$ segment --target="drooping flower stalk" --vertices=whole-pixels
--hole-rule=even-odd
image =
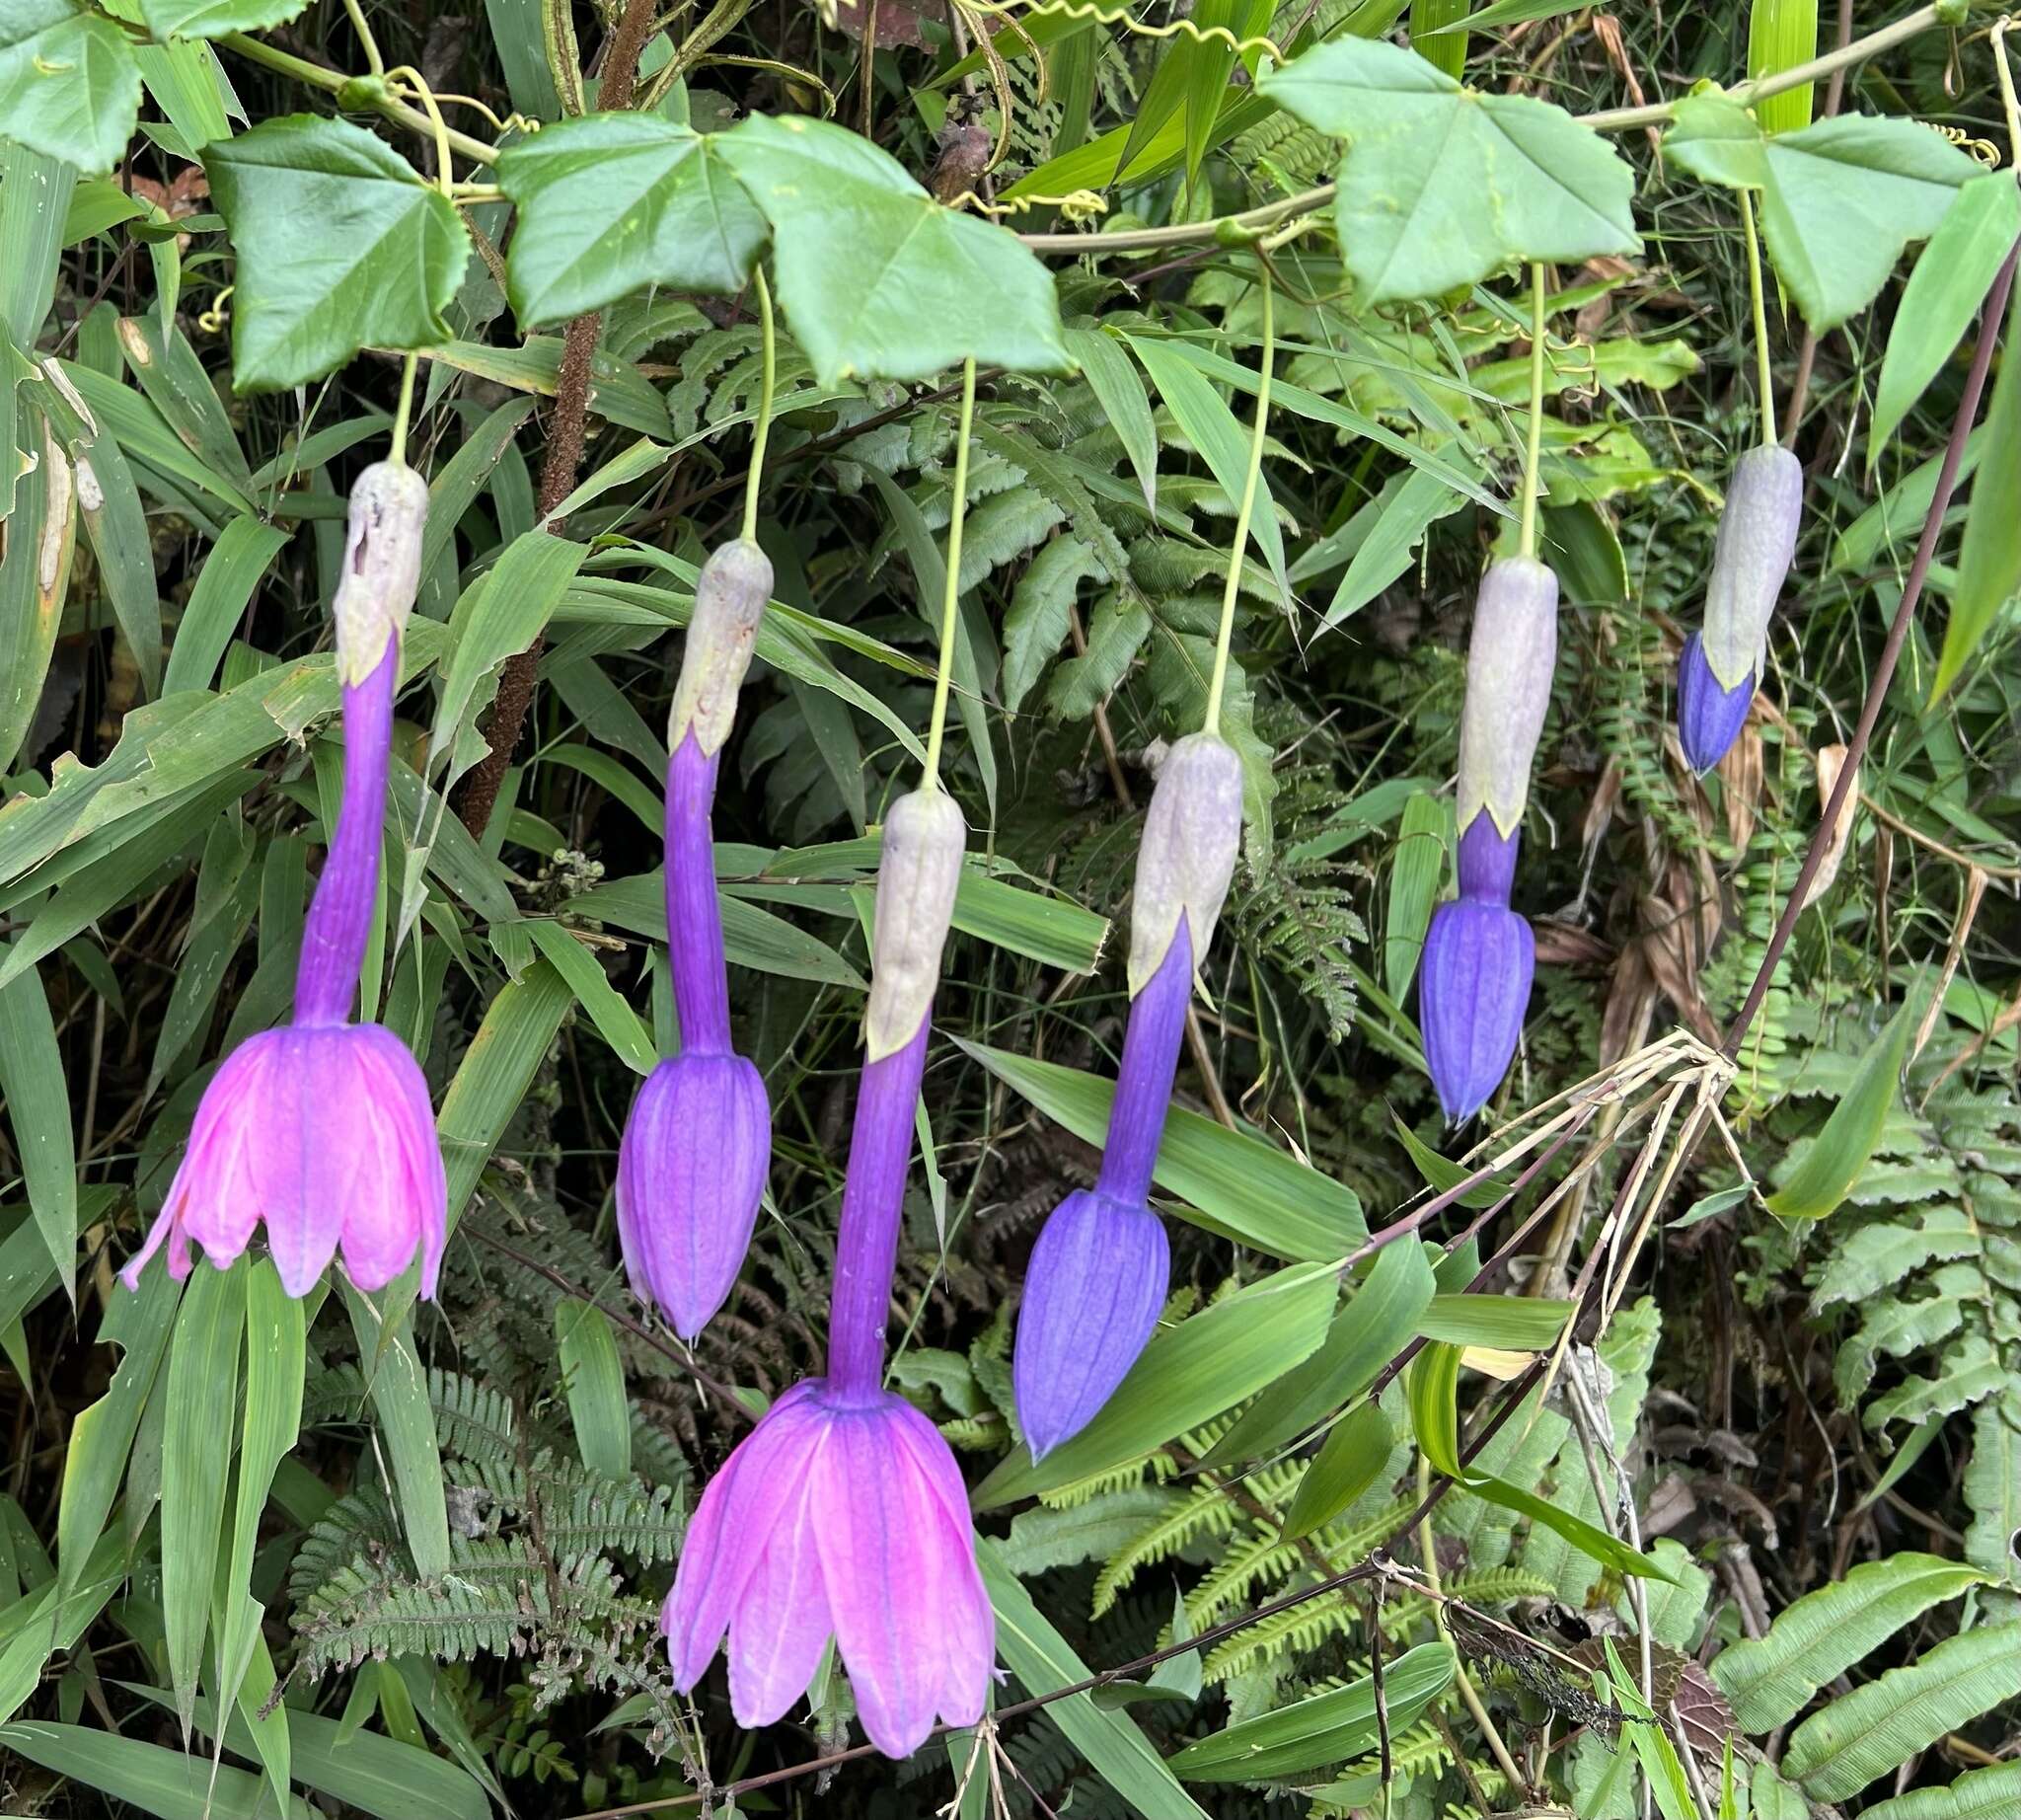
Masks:
[[[1153,1175],[1171,1096],[1198,957],[1206,954],[1231,881],[1241,833],[1242,776],[1239,756],[1215,734],[1201,731],[1176,742],[1164,758],[1148,811],[1136,876],[1128,972],[1132,997],[1101,1167],[1093,1189],[1069,1194],[1042,1228],[1028,1266],[1013,1354],[1013,1379],[1019,1423],[1035,1460],[1080,1431],[1097,1413],[1139,1358],[1155,1327],[1169,1283],[1169,1246],[1161,1221],[1148,1204]]]
[[[741,1725],[776,1721],[806,1689],[833,1634],[869,1740],[892,1758],[911,1755],[936,1720],[967,1726],[981,1718],[994,1651],[994,1617],[977,1568],[964,1485],[949,1446],[924,1414],[883,1387],[886,1326],[933,1003],[966,837],[956,805],[937,788],[974,382],[973,361],[965,367],[935,716],[923,788],[895,801],[886,817],[877,882],[865,1052],[847,1169],[838,1242],[827,1377],[796,1385],[770,1409],[710,1484],[699,1503],[662,1616],[676,1687],[692,1689],[726,1638],[732,1707]]]
[[[1459,896],[1437,907],[1427,933],[1419,970],[1420,1024],[1428,1070],[1448,1118],[1458,1123],[1480,1109],[1504,1077],[1520,1037],[1534,972],[1534,945],[1529,923],[1509,907],[1514,872],[1534,757],[1549,704],[1556,654],[1557,577],[1535,555],[1547,318],[1542,266],[1533,266],[1531,378],[1519,553],[1491,564],[1478,591],[1469,647],[1460,735],[1457,802]]]
[[[1094,1189],[1069,1194],[1046,1220],[1029,1260],[1013,1354],[1013,1381],[1019,1425],[1035,1462],[1085,1427],[1127,1376],[1151,1338],[1169,1284],[1168,1238],[1148,1197],[1176,1073],[1197,961],[1205,958],[1233,873],[1241,833],[1242,776],[1239,757],[1219,736],[1235,603],[1259,484],[1274,365],[1274,312],[1269,267],[1259,261],[1261,327],[1256,412],[1227,571],[1202,731],[1175,742],[1160,771],[1141,844],[1134,898],[1128,979],[1131,1003],[1103,1158]]]
[[[1761,673],[1769,623],[1792,563],[1802,517],[1803,472],[1798,458],[1776,440],[1761,261],[1750,196],[1741,192],[1758,364],[1758,404],[1761,442],[1738,458],[1719,521],[1702,630],[1688,639],[1680,659],[1677,712],[1680,740],[1688,763],[1702,775],[1719,764],[1746,722]]]
[[[334,609],[346,750],[339,812],[303,934],[292,1024],[249,1037],[219,1068],[200,1100],[187,1149],[143,1249],[120,1273],[130,1289],[153,1251],[166,1245],[171,1275],[187,1276],[192,1239],[219,1269],[239,1255],[262,1219],[279,1277],[290,1295],[307,1294],[340,1246],[347,1273],[362,1290],[381,1289],[420,1254],[420,1294],[433,1296],[446,1227],[446,1181],[424,1078],[408,1047],[381,1024],[349,1023],[377,895],[400,635],[415,593],[428,498],[426,482],[397,459],[367,468],[352,490],[345,550]]]
[[[726,963],[713,862],[711,811],[718,763],[772,586],[773,566],[756,543],[740,538],[713,551],[701,571],[670,721],[665,830],[665,887],[671,975],[681,1030],[681,1051],[659,1062],[636,1098],[621,1143],[616,1199],[621,1248],[635,1295],[657,1306],[682,1337],[693,1340],[727,1299],[749,1246],[769,1171],[772,1120],[763,1081],[752,1062],[732,1052]]]

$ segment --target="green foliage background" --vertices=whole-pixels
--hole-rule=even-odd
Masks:
[[[1710,1057],[1769,946],[1910,572],[1984,306],[2021,221],[1990,12],[1853,4],[1622,8],[1229,0],[1122,19],[1072,6],[0,0],[0,1808],[12,1816],[660,1812],[1965,1820],[2021,1806],[2021,367],[2004,348],[1860,776],[1846,835],[1728,1077]],[[942,1738],[894,1767],[855,1744],[846,1673],[760,1737],[732,1726],[719,1677],[672,1692],[656,1615],[698,1491],[756,1404],[821,1365],[881,808],[917,764],[932,681],[960,361],[982,366],[948,775],[972,830],[895,1298],[893,1377],[971,1463],[1005,1679],[981,1738]],[[134,1294],[112,1275],[159,1209],[205,1081],[235,1042],[282,1015],[337,786],[327,630],[346,494],[385,447],[405,349],[420,349],[411,459],[431,478],[430,525],[408,641],[379,933],[363,1000],[421,1057],[438,1107],[456,1225],[434,1306],[332,1281],[305,1305],[267,1263]],[[779,1135],[765,1217],[735,1296],[690,1355],[629,1299],[610,1189],[636,1078],[672,1036],[658,872],[662,727],[697,563],[735,528],[762,385],[754,261],[784,311],[759,534],[780,577],[717,801],[717,864],[741,1048],[765,1071]],[[1246,839],[1158,1185],[1173,1218],[1176,1286],[1145,1362],[1101,1420],[1034,1469],[1014,1428],[1009,1348],[1024,1256],[1060,1196],[1091,1179],[1123,1014],[1129,878],[1160,743],[1198,726],[1230,563],[1237,617],[1223,727],[1246,768]],[[1520,484],[1532,329],[1524,265],[1549,265],[1542,550],[1563,583],[1558,673],[1526,826],[1519,900],[1540,949],[1525,1044],[1480,1132],[1443,1129],[1414,1022],[1413,975],[1433,905],[1451,887],[1449,790],[1472,590]],[[1759,212],[1775,401],[1808,473],[1797,567],[1770,639],[1763,696],[1733,757],[1694,778],[1670,729],[1731,458],[1759,433],[1741,197]],[[1277,355],[1253,547],[1231,554],[1262,340],[1259,260],[1274,284]],[[1560,1103],[1584,1110],[1541,1169],[1506,1153]],[[516,739],[493,717],[530,665],[533,710]]]

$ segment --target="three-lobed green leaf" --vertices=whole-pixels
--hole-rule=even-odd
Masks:
[[[100,14],[82,11],[68,0],[10,0],[0,11],[0,130],[20,144],[93,174],[109,171],[119,161],[135,128],[141,86],[137,63],[117,26]]]
[[[1525,261],[1575,263],[1598,256],[1637,254],[1641,245],[1632,214],[1633,172],[1609,144],[1559,108],[1529,97],[1485,94],[1464,88],[1421,56],[1385,42],[1343,37],[1310,50],[1259,81],[1259,90],[1310,124],[1348,141],[1333,207],[1344,260],[1363,305],[1435,296]]]
[[[779,295],[798,341],[825,386],[849,377],[905,380],[932,377],[967,358],[1020,372],[1063,373],[1070,370],[1051,274],[1007,229],[939,205],[889,154],[845,127],[809,118],[752,115],[718,141],[723,158],[772,226]]]
[[[298,114],[270,120],[206,149],[203,164],[237,257],[233,317],[234,384],[239,391],[272,390],[321,378],[367,345],[407,350],[450,339],[445,313],[462,280],[470,250],[468,236],[450,201],[379,138],[347,121]]]
[[[519,210],[507,266],[507,293],[522,329],[563,321],[654,284],[685,292],[731,293],[743,287],[770,229],[751,196],[726,167],[718,141],[654,114],[603,113],[561,121],[503,151],[496,168],[497,183]]]
[[[1745,109],[1724,95],[1709,92],[1680,102],[1664,149],[1677,163],[1707,182],[1759,192],[1767,254],[1807,323],[1818,331],[1836,326],[1872,302],[1909,242],[1927,238],[1937,229],[1962,187],[1982,171],[1974,159],[1914,119],[1850,114],[1827,119],[1795,132],[1766,136]]]

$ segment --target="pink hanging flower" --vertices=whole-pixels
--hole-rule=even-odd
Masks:
[[[869,1741],[893,1759],[913,1754],[938,1720],[968,1726],[982,1716],[994,1653],[994,1617],[977,1567],[963,1480],[946,1441],[921,1412],[882,1387],[885,1329],[936,976],[965,839],[953,802],[936,790],[902,797],[888,815],[878,881],[868,1044],[853,1130],[839,1236],[827,1377],[797,1385],[772,1406],[703,1492],[661,1619],[677,1688],[692,1690],[726,1639],[732,1711],[743,1726],[775,1722],[809,1686],[828,1638],[834,1636]]]
[[[351,1279],[363,1290],[383,1288],[421,1254],[420,1294],[433,1296],[446,1232],[447,1184],[424,1078],[410,1049],[381,1024],[348,1023],[369,932],[381,855],[400,632],[414,597],[428,494],[425,481],[405,466],[383,462],[367,469],[353,488],[345,552],[335,607],[346,744],[343,789],[337,823],[304,930],[291,1024],[253,1035],[224,1062],[207,1086],[168,1197],[141,1251],[119,1273],[131,1290],[148,1259],[166,1245],[169,1273],[180,1281],[189,1273],[191,1240],[220,1270],[240,1255],[262,1220],[280,1279],[290,1295],[306,1295],[340,1249]]]

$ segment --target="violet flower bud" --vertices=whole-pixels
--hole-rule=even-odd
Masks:
[[[171,1276],[187,1277],[192,1238],[218,1269],[236,1259],[262,1219],[280,1281],[291,1296],[308,1294],[340,1246],[350,1278],[363,1290],[382,1288],[421,1254],[420,1294],[432,1297],[446,1232],[446,1180],[424,1077],[408,1047],[381,1024],[347,1023],[370,931],[384,833],[392,713],[399,671],[399,634],[412,599],[428,493],[419,477],[391,463],[368,468],[353,490],[345,558],[336,605],[346,742],[341,806],[303,933],[292,1024],[254,1035],[225,1060],[204,1091],[183,1161],[142,1250],[120,1273],[130,1289],[153,1252],[166,1244]],[[359,680],[349,680],[366,651],[372,655]]]
[[[910,792],[891,805],[884,824],[875,901],[871,982],[864,1022],[867,1062],[874,1064],[902,1050],[926,1022],[937,980],[964,853],[966,832],[957,806],[944,792],[935,789]]]
[[[1764,661],[1767,630],[1793,559],[1802,516],[1803,471],[1797,457],[1778,445],[1753,448],[1738,458],[1719,522],[1702,634],[1689,640],[1681,659],[1678,688],[1679,732],[1688,762],[1701,774],[1717,765],[1744,725]]]
[[[1757,691],[1753,668],[1732,690],[1722,688],[1705,655],[1700,634],[1691,634],[1681,656],[1678,677],[1677,720],[1680,739],[1687,764],[1700,775],[1718,766],[1745,724]]]
[[[1159,970],[1183,915],[1189,925],[1195,953],[1203,957],[1210,947],[1238,854],[1242,822],[1242,771],[1238,754],[1213,732],[1203,731],[1182,737],[1170,746],[1160,767],[1141,838],[1132,908],[1132,938],[1128,963],[1128,986],[1133,999]]]
[[[1088,1424],[1134,1366],[1155,1329],[1169,1282],[1169,1246],[1161,1221],[1147,1202],[1171,1094],[1194,973],[1188,912],[1184,913],[1156,975],[1132,1003],[1103,1158],[1094,1190],[1073,1193],[1048,1217],[1029,1261],[1015,1339],[1013,1380],[1019,1423],[1035,1461]]]
[[[1528,796],[1533,759],[1548,708],[1556,651],[1557,579],[1552,569],[1533,559],[1519,556],[1495,562],[1485,573],[1478,591],[1468,653],[1466,688],[1460,740],[1457,821],[1463,830],[1486,807],[1502,834],[1513,833],[1520,823]]]
[[[856,1110],[837,1246],[828,1377],[796,1386],[772,1407],[702,1494],[661,1618],[677,1688],[692,1689],[726,1638],[733,1712],[745,1726],[778,1720],[808,1686],[832,1634],[871,1744],[895,1759],[916,1751],[936,1721],[970,1726],[982,1715],[994,1652],[994,1617],[977,1567],[965,1489],[950,1448],[929,1419],[882,1386],[885,1330],[936,975],[960,863],[962,832],[958,813],[936,791],[901,798],[888,818],[878,883],[871,1002],[887,985],[879,1026],[898,1046],[865,1062]],[[887,965],[899,977],[896,995],[886,983]]]
[[[714,552],[702,572],[674,717],[677,733],[666,779],[665,882],[671,973],[681,1030],[682,1052],[659,1062],[636,1099],[622,1138],[616,1197],[621,1248],[635,1295],[657,1306],[682,1338],[692,1341],[728,1298],[748,1250],[769,1174],[772,1122],[764,1083],[753,1063],[732,1051],[726,963],[713,862],[711,812],[720,749],[734,715],[735,694],[769,590],[770,565],[756,546],[738,543]]]
[[[1779,446],[1754,447],[1738,458],[1720,519],[1705,608],[1703,650],[1709,668],[1722,689],[1733,689],[1759,673],[1770,619],[1793,559],[1802,513],[1803,470],[1795,454]]]
[[[668,747],[678,750],[692,727],[702,752],[713,758],[726,740],[734,717],[737,694],[748,670],[760,623],[770,599],[775,570],[759,545],[741,538],[720,546],[708,557],[699,574],[669,724]]]
[[[1465,827],[1459,844],[1460,898],[1439,905],[1431,922],[1419,967],[1420,1024],[1428,1069],[1447,1116],[1456,1123],[1477,1112],[1499,1086],[1517,1047],[1534,974],[1534,943],[1529,923],[1508,907],[1520,834],[1502,835],[1485,809]]]

